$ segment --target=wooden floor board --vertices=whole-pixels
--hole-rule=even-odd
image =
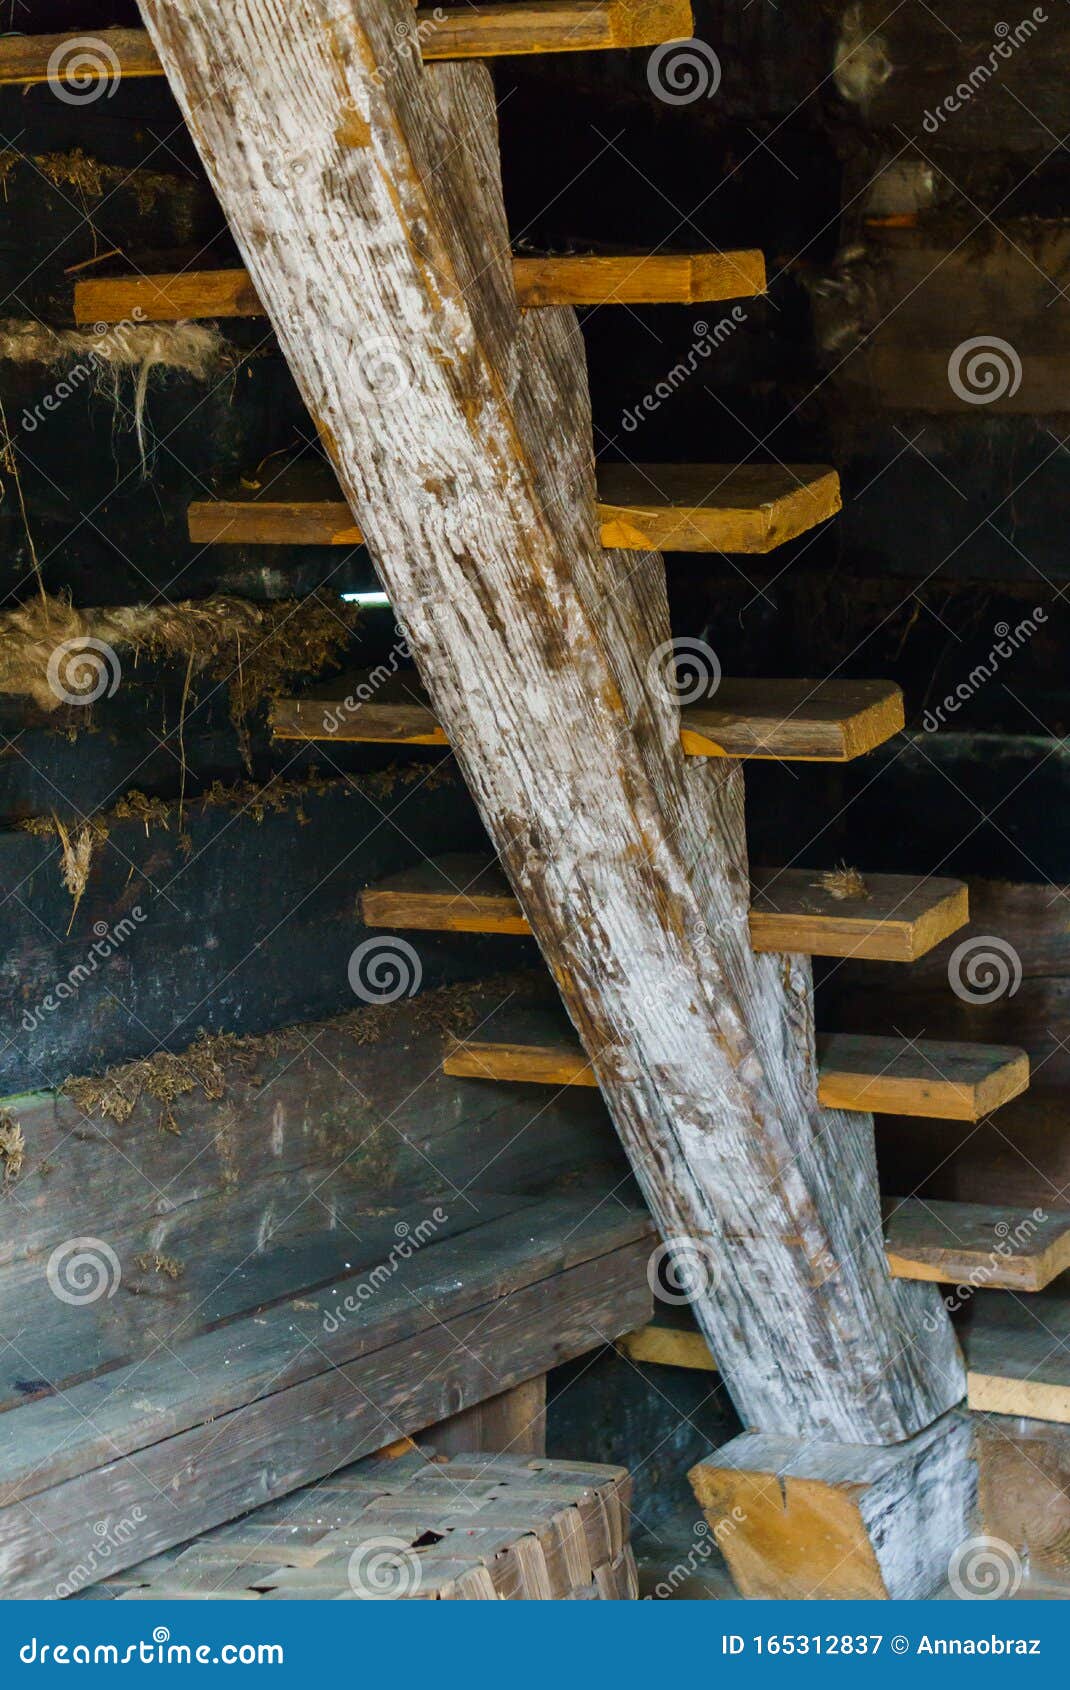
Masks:
[[[1070,1211],[1030,1211],[996,1205],[910,1199],[891,1202],[886,1222],[886,1250],[893,1275],[903,1278],[964,1285],[978,1295],[1001,1287],[1029,1293],[1041,1290],[1070,1266]]]

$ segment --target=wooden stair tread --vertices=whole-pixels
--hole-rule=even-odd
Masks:
[[[642,47],[692,36],[693,25],[689,0],[529,0],[525,4],[468,6],[451,11],[423,6],[415,11],[413,34],[424,60],[471,58]],[[85,34],[64,31],[58,34],[11,36],[0,39],[0,85],[30,85],[51,80],[49,67],[55,53],[63,55],[64,43],[85,42]],[[117,73],[124,77],[163,76],[163,69],[147,30],[120,28],[103,30],[92,38],[108,47],[112,62],[102,64],[98,79],[111,81]]]
[[[602,466],[598,469],[598,515],[604,547],[647,551],[765,553],[835,514],[841,507],[838,474],[822,466],[696,465]],[[193,543],[357,545],[362,540],[360,529],[329,474],[314,465],[282,472],[262,491],[191,503],[188,512],[188,535]]]
[[[968,1367],[969,1406],[978,1411],[1070,1424],[1070,1294],[1061,1282],[1026,1300],[1004,1291],[973,1297],[959,1333]]]
[[[724,678],[711,702],[681,710],[681,744],[686,755],[812,761],[845,761],[869,751],[903,728],[903,700],[899,687],[884,681],[765,680]],[[448,742],[413,672],[391,676],[377,684],[366,671],[335,681],[312,694],[276,700],[271,713],[272,731],[278,739],[443,745]]]
[[[908,876],[883,875],[866,877],[867,897],[839,900],[820,884],[813,870],[754,870],[754,900],[748,921],[754,950],[897,961],[914,961],[968,920],[968,899],[965,884],[947,879],[918,880]],[[457,855],[420,863],[367,889],[361,897],[364,922],[370,927],[525,935],[531,931],[503,871],[492,862],[475,856]]]
[[[975,1121],[1028,1089],[1030,1059],[1022,1049],[958,1041],[916,1040],[836,1033],[818,1040],[821,1077],[820,1097],[825,1106],[892,1114]]]
[[[983,1296],[986,1289],[1007,1288],[1022,1292],[1039,1291],[1070,1266],[1070,1212],[1043,1213],[1018,1208],[911,1198],[894,1202],[885,1222],[886,1252],[893,1277],[967,1285]]]
[[[525,308],[614,304],[699,303],[753,297],[766,291],[765,259],[760,251],[742,250],[719,253],[685,254],[567,255],[512,259],[518,303]],[[132,318],[144,322],[218,318],[260,317],[266,314],[245,269],[227,268],[84,279],[74,285],[74,315],[79,324],[120,322]]]
[[[818,1099],[823,1106],[876,1113],[917,1114],[933,1118],[974,1119],[1027,1088],[1028,1056],[1014,1048],[927,1042],[905,1045],[901,1039],[834,1034],[818,1041],[819,1068]],[[542,1084],[595,1086],[597,1082],[581,1046],[563,1024],[547,1015],[524,1014],[500,1019],[471,1040],[457,1042],[448,1053],[443,1067],[450,1075]],[[934,1083],[936,1061],[952,1078]]]

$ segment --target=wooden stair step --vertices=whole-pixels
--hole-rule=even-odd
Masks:
[[[695,254],[569,255],[513,258],[513,277],[519,304],[525,308],[624,304],[705,303],[758,296],[766,290],[764,255],[755,249]],[[266,314],[246,270],[236,268],[84,279],[74,286],[74,316],[79,325],[127,321],[156,322],[212,318],[261,317]]]
[[[1026,1301],[1006,1291],[972,1297],[959,1333],[968,1367],[968,1406],[981,1412],[1070,1424],[1070,1295],[1065,1284],[1055,1284]]]
[[[690,38],[694,30],[689,0],[530,0],[524,4],[477,5],[450,10],[422,6],[415,11],[412,39],[424,61],[631,48]],[[96,75],[100,81],[165,74],[147,30],[121,28],[103,30],[91,38],[91,47],[103,40],[108,54],[78,51],[87,42],[85,32],[3,37],[0,41],[0,85],[29,85],[50,81],[54,73],[50,67],[81,59],[82,75]]]
[[[839,476],[822,466],[604,465],[598,469],[598,515],[603,546],[616,549],[694,553],[766,553],[834,515],[841,508]],[[274,476],[265,491],[191,503],[188,512],[188,534],[193,543],[357,545],[363,539],[359,527],[329,474],[311,465]]]
[[[681,745],[688,756],[844,762],[872,750],[903,728],[903,695],[894,683],[883,681],[828,681],[723,678],[711,701],[681,710]],[[448,742],[413,671],[376,681],[373,671],[365,671],[300,697],[277,700],[271,711],[274,737],[287,740],[443,745]]]
[[[930,1042],[905,1043],[899,1039],[835,1034],[818,1042],[819,1069],[818,1100],[823,1106],[883,1114],[911,1114],[950,1119],[976,1119],[1027,1089],[1029,1068],[1027,1053],[1012,1048]],[[445,1058],[444,1071],[455,1076],[541,1084],[595,1086],[597,1082],[586,1055],[574,1036],[546,1017],[528,1016],[504,1019],[472,1040],[457,1041]],[[938,1063],[951,1077],[943,1081]]]
[[[866,877],[864,897],[837,897],[814,870],[754,870],[754,900],[749,917],[750,939],[754,950],[908,962],[918,958],[968,921],[968,896],[965,884],[947,879],[918,880],[910,876],[878,875]],[[503,871],[494,863],[476,856],[457,855],[420,863],[372,886],[361,895],[362,918],[368,927],[522,935],[531,931]]]
[[[1070,1211],[1051,1213],[1005,1206],[915,1199],[894,1200],[885,1222],[886,1254],[894,1277],[963,1285],[983,1297],[985,1290],[1005,1288],[1021,1292],[1040,1291],[1070,1266]]]
[[[825,1106],[885,1114],[976,1121],[1026,1090],[1029,1082],[1029,1058],[1020,1048],[956,1041],[918,1040],[835,1033],[817,1041],[821,1076],[820,1097]]]

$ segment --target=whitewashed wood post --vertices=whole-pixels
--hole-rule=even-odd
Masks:
[[[889,1279],[883,1254],[871,1118],[817,1109],[809,968],[801,957],[754,956],[749,947],[741,772],[727,763],[685,762],[657,657],[670,635],[661,559],[602,551],[596,530],[591,427],[583,345],[571,311],[518,312],[501,193],[491,78],[482,66],[425,66],[399,43],[408,0],[140,0],[143,14],[277,335],[414,649],[428,691],[586,1048],[664,1238],[687,1238],[714,1269],[696,1311],[745,1422],[766,1432],[878,1443],[904,1439],[965,1394],[961,1361],[935,1287]]]

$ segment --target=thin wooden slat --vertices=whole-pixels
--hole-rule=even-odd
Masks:
[[[1063,1285],[1055,1285],[1027,1301],[1007,1292],[974,1297],[959,1333],[968,1368],[968,1406],[978,1411],[1070,1425],[1070,1297]]]
[[[839,1033],[818,1041],[822,1099],[828,1106],[891,1114],[975,1121],[1026,1090],[1029,1082],[1028,1054],[1016,1047],[932,1040],[906,1040]]]
[[[681,710],[681,744],[687,756],[798,761],[848,761],[872,749],[903,728],[903,695],[894,683],[879,681],[830,682],[723,678],[711,702]],[[289,740],[444,745],[446,738],[414,675],[388,675],[377,681],[369,671],[330,685],[323,693],[277,700],[270,711],[274,737]]]
[[[426,7],[417,9],[410,39],[425,61],[631,48],[691,37],[692,17],[689,0],[533,0],[526,4],[467,6],[454,10]],[[67,73],[103,80],[164,75],[163,67],[146,30],[106,29],[91,36],[86,33],[0,37],[0,85],[33,85]]]
[[[842,898],[829,888],[829,879],[811,870],[754,870],[754,899],[748,920],[753,950],[909,962],[918,958],[968,921],[967,887],[954,880],[887,875],[866,876],[862,896]],[[501,869],[476,856],[457,855],[420,863],[368,888],[361,896],[362,917],[368,927],[524,935],[531,929]]]
[[[705,1339],[699,1331],[651,1324],[625,1334],[617,1340],[616,1348],[631,1361],[657,1365],[668,1365],[692,1370],[714,1372],[718,1370]]]
[[[1006,1288],[1026,1293],[1041,1290],[1070,1266],[1070,1212],[1031,1211],[995,1205],[909,1199],[895,1202],[885,1224],[887,1258],[894,1277],[963,1285],[983,1296],[986,1289]]]
[[[599,469],[597,510],[602,544],[608,548],[645,551],[765,553],[828,518],[840,509],[839,479],[835,472],[818,467],[742,466],[710,465],[666,466],[603,466]],[[299,466],[273,477],[266,491],[192,502],[188,510],[188,534],[193,543],[357,545],[363,539],[359,527],[328,476],[313,466]]]
[[[603,546],[637,550],[765,554],[835,515],[841,508],[839,477],[833,470],[819,466],[745,465],[733,468],[706,465],[617,464],[601,466],[598,477],[601,536]]]
[[[883,1114],[911,1114],[950,1119],[976,1119],[1027,1088],[1029,1070],[1028,1057],[1019,1049],[922,1041],[912,1044],[896,1038],[836,1035],[819,1040],[818,1100],[824,1107]],[[481,1037],[455,1043],[444,1060],[444,1071],[454,1076],[541,1084],[594,1086],[598,1082],[579,1045],[566,1033],[557,1032],[549,1020],[516,1015]]]
[[[525,308],[612,304],[705,303],[757,296],[765,291],[765,260],[759,251],[745,250],[713,254],[581,255],[512,259],[518,303]],[[113,323],[132,319],[144,322],[217,318],[262,317],[265,312],[246,270],[230,268],[81,280],[74,287],[74,316],[79,324]],[[828,490],[821,489],[814,497],[828,503]]]

